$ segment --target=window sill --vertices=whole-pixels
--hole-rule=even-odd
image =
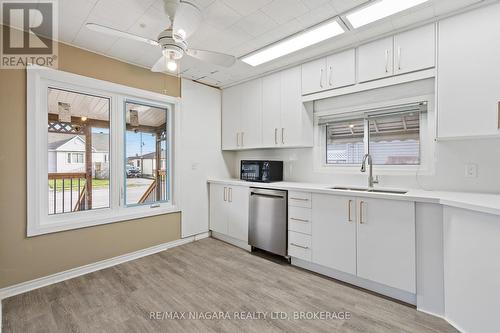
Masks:
[[[37,226],[32,226],[28,225],[27,237],[32,237],[47,234],[84,228],[102,225],[119,222],[126,222],[131,220],[181,212],[181,210],[175,206],[169,204],[155,208],[151,208],[147,206],[123,208],[118,210],[104,209],[99,210],[82,212],[86,214],[74,213],[70,215],[61,215],[49,222],[42,223]]]

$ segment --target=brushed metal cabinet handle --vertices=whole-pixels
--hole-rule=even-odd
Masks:
[[[224,193],[223,198],[224,196],[224,201],[227,201],[227,187],[224,187]]]
[[[276,127],[274,133],[275,138],[275,142],[276,146],[278,143],[278,139],[277,138],[278,134],[278,130]]]
[[[389,51],[387,48],[385,51],[385,72],[388,73],[389,73],[389,68],[388,70],[389,62]]]
[[[238,132],[236,133],[237,147],[241,146],[239,144],[239,137],[240,133]]]
[[[322,69],[320,69],[320,87],[323,88],[323,74],[324,70]]]
[[[401,70],[401,51],[402,51],[401,47],[398,47],[398,70]]]
[[[306,250],[310,248],[308,247],[302,246],[294,243],[290,243],[290,245],[304,249],[306,249]]]
[[[359,206],[359,213],[360,219],[359,217],[360,224],[364,224],[365,222],[363,220],[363,209],[364,201],[360,201]]]
[[[290,220],[302,222],[307,223],[309,223],[309,220],[300,219],[296,218],[290,218]]]
[[[228,197],[228,201],[231,202],[232,202],[232,188],[229,188],[228,191],[229,192]]]
[[[351,210],[352,200],[348,200],[348,222],[352,222]]]
[[[333,86],[332,80],[333,74],[333,66],[330,66],[329,71],[330,72],[329,79],[329,85],[332,86]]]
[[[309,201],[309,199],[303,198],[297,198],[291,197],[288,199],[292,200],[305,201]]]
[[[244,136],[245,132],[241,132],[241,145],[243,148],[244,144]]]
[[[283,145],[284,144],[285,144],[284,138],[285,128],[282,128],[281,134],[282,140],[281,139]]]

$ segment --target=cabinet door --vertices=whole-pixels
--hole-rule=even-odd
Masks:
[[[363,45],[358,48],[358,72],[359,82],[364,82],[378,79],[388,77],[393,75],[393,37],[389,37],[384,39],[383,39]]]
[[[413,202],[366,198],[357,198],[358,215],[357,248],[357,276],[412,293],[416,293],[415,242],[415,206]]]
[[[258,79],[256,80],[250,81],[241,85],[241,96],[242,94],[241,102],[242,102],[240,123],[241,133],[240,148],[254,148],[262,146],[262,79]]]
[[[394,70],[395,74],[401,74],[426,69],[431,68],[435,66],[435,25],[433,24],[399,34],[394,37],[395,66]]]
[[[302,84],[302,95],[310,94],[328,89],[326,74],[327,76],[326,63],[326,57],[321,59],[304,64],[301,66]]]
[[[355,76],[355,72],[356,68],[355,63],[355,48],[347,51],[332,55],[327,58],[327,67],[328,79],[327,83],[330,88],[337,88],[351,85],[355,84],[356,77]]]
[[[306,110],[301,98],[301,71],[300,67],[296,67],[281,72],[281,128],[278,136],[280,144],[287,147],[305,146],[312,145],[313,141],[312,128],[312,115]]]
[[[228,192],[227,186],[223,185],[215,184],[210,184],[210,230],[223,234],[227,234],[227,222],[226,218],[228,207]]]
[[[241,86],[235,86],[223,90],[222,95],[222,149],[237,149],[239,144],[240,121],[241,105]]]
[[[355,198],[320,194],[313,194],[312,201],[312,242],[314,245],[312,251],[312,261],[317,264],[355,275],[356,273],[356,229]]]
[[[280,142],[279,136],[281,132],[281,73],[277,73],[263,78],[263,110],[262,114],[263,118],[262,124],[263,142],[264,147],[271,147],[278,146]]]
[[[500,42],[500,4],[496,4],[446,19],[439,23],[438,67],[439,71],[438,82],[438,138],[446,138],[500,135],[499,113],[500,91]]]
[[[227,218],[227,235],[245,242],[248,242],[248,232],[249,210],[249,187],[231,186],[228,190],[228,198],[229,206]]]

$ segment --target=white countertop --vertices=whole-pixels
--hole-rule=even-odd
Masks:
[[[209,179],[209,183],[233,185],[234,186],[243,186],[274,189],[281,189],[291,191],[304,191],[318,193],[368,197],[386,199],[433,203],[491,214],[500,215],[500,194],[490,194],[461,192],[437,191],[430,191],[415,189],[411,189],[405,194],[398,194],[367,192],[344,190],[338,190],[330,189],[336,185],[313,184],[311,183],[289,182],[278,182],[268,183],[248,182],[237,179]],[[374,189],[383,190],[406,190],[404,189],[376,187]],[[357,189],[358,186],[351,186]]]

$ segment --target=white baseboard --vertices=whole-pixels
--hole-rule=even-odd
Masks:
[[[197,235],[161,244],[126,254],[89,264],[36,279],[24,282],[0,289],[0,300],[10,297],[49,285],[53,284],[103,269],[143,257],[167,250],[168,249],[208,237],[208,233]]]

